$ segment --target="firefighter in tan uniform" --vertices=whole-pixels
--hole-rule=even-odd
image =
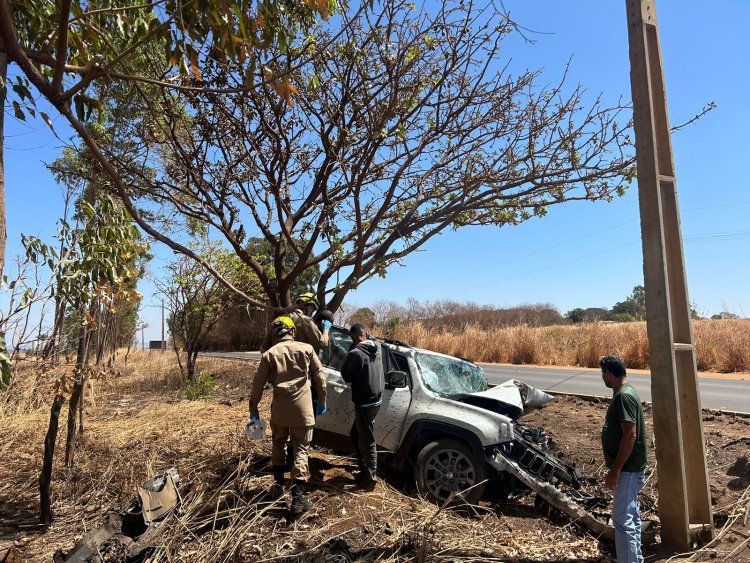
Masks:
[[[322,348],[328,346],[329,336],[329,330],[332,324],[328,319],[322,322],[322,330],[318,327],[312,317],[315,311],[320,308],[315,293],[309,292],[300,294],[296,300],[297,308],[287,315],[294,323],[296,332],[295,337],[296,341],[309,344],[315,349],[316,353],[320,352]],[[273,345],[273,331],[269,331],[261,345],[261,352],[267,351]]]
[[[273,388],[270,425],[272,432],[272,461],[274,480],[273,497],[278,498],[283,494],[287,442],[291,440],[293,459],[291,474],[293,482],[290,512],[300,514],[312,505],[304,494],[304,486],[309,477],[308,454],[316,416],[326,413],[326,381],[322,365],[315,350],[308,344],[294,340],[296,326],[288,316],[281,316],[274,320],[271,327],[276,343],[262,355],[261,361],[253,380],[249,406],[251,423],[259,420],[258,405],[267,381]],[[317,401],[313,403],[311,393],[311,382],[317,393]]]

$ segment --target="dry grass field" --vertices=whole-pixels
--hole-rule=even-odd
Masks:
[[[635,369],[648,369],[649,355],[646,321],[625,323],[585,323],[578,325],[535,327],[524,325],[487,330],[472,324],[459,333],[436,329],[426,329],[420,322],[398,326],[394,337],[415,346],[469,359],[475,362],[567,366],[595,368],[601,355],[618,354],[624,358],[628,367]],[[693,323],[698,370],[719,373],[750,373],[750,319],[730,320],[698,320]]]
[[[10,552],[9,561],[50,561],[55,550],[70,551],[84,533],[99,526],[108,510],[124,510],[136,496],[137,486],[149,477],[175,465],[181,476],[182,507],[178,514],[168,517],[159,529],[156,549],[147,561],[191,562],[248,561],[342,562],[353,561],[477,562],[482,561],[611,561],[612,548],[568,522],[553,522],[534,508],[533,494],[501,504],[482,503],[472,514],[443,510],[421,500],[410,487],[389,476],[371,493],[362,493],[353,485],[354,460],[320,449],[311,454],[312,479],[308,490],[315,507],[300,518],[292,518],[284,507],[261,500],[270,486],[270,439],[249,442],[242,431],[247,415],[248,382],[256,364],[201,358],[197,367],[216,382],[211,397],[188,401],[171,354],[132,352],[128,362],[117,365],[119,374],[95,385],[95,402],[87,401],[85,434],[78,445],[74,469],[63,468],[64,427],[61,423],[52,484],[55,522],[46,529],[38,525],[38,477],[54,382],[69,366],[39,375],[31,366],[20,369],[0,405],[0,562]],[[750,420],[706,413],[712,494],[723,530],[720,541],[688,560],[750,561],[747,545],[748,464]],[[606,403],[559,397],[544,411],[530,416],[529,424],[543,426],[554,418],[554,439],[562,446],[559,455],[578,465],[595,480],[603,475],[597,436]],[[655,479],[651,478],[643,500],[645,515],[653,517]],[[670,558],[647,540],[645,550],[652,562]],[[267,417],[268,392],[261,407]]]

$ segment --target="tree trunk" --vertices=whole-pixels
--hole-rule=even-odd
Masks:
[[[189,382],[194,383],[196,382],[195,371],[196,365],[198,352],[197,350],[189,349],[186,354],[187,358],[186,362],[187,366],[187,377]]]
[[[0,36],[0,142],[0,277],[3,274],[7,232],[6,228],[5,189],[4,162],[4,116],[5,102],[7,94],[7,55],[5,52],[3,39]]]
[[[110,346],[108,352],[109,357],[108,360],[108,368],[113,368],[116,360],[118,349],[120,345],[120,335],[122,328],[122,319],[119,314],[113,315],[113,321],[112,319],[113,327],[110,339]]]
[[[65,463],[68,468],[72,467],[77,433],[76,424],[76,420],[78,413],[79,403],[82,397],[83,385],[81,379],[83,375],[79,375],[74,382],[72,393],[70,399],[67,423],[67,435],[66,440]]]
[[[67,423],[67,433],[66,442],[65,463],[67,467],[72,467],[76,438],[76,418],[78,414],[79,403],[82,399],[85,378],[84,369],[87,365],[88,349],[88,343],[90,332],[85,326],[82,326],[82,332],[79,339],[74,381],[72,393],[70,399]]]
[[[83,418],[85,398],[85,393],[84,391],[85,387],[82,383],[81,396],[79,402],[78,413],[79,419],[78,434],[83,436],[84,430],[84,418]],[[88,380],[91,382],[94,380]]]
[[[97,324],[97,329],[94,334],[95,340],[92,347],[95,348],[95,360],[94,364],[98,367],[101,367],[108,339],[109,325],[109,316],[104,309],[103,305],[97,299],[95,302],[95,317]]]
[[[50,413],[49,427],[44,442],[44,450],[43,465],[39,480],[40,502],[40,523],[47,525],[51,524],[53,520],[53,516],[51,508],[51,498],[50,487],[52,475],[53,461],[56,440],[58,431],[59,415],[61,407],[65,399],[63,395],[58,395],[54,398]]]
[[[42,358],[46,360],[51,360],[53,366],[57,365],[58,357],[58,341],[61,340],[60,336],[62,331],[65,313],[65,307],[60,298],[56,296],[55,299],[55,312],[54,317],[55,319],[53,327],[42,354]]]
[[[186,378],[185,369],[181,360],[181,356],[179,348],[177,344],[176,339],[173,339],[173,349],[176,355],[178,366],[180,370],[181,377],[185,380]]]

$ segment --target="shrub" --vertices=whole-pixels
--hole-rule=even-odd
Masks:
[[[196,381],[187,383],[186,398],[191,401],[201,399],[210,396],[216,384],[213,378],[209,375],[205,373],[201,373],[198,377]]]

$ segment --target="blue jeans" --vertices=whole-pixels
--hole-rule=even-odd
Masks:
[[[612,519],[615,530],[615,539],[617,558],[617,563],[643,563],[641,548],[641,522],[637,497],[644,484],[644,471],[639,472],[620,472],[618,487],[614,491]]]

